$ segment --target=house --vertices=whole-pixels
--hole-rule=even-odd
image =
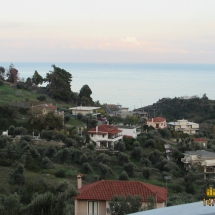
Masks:
[[[120,125],[116,125],[117,128],[121,130],[122,130],[122,135],[128,137],[136,139],[138,134],[139,134],[141,133],[140,128],[140,126],[136,127],[138,126],[132,126]]]
[[[148,113],[143,110],[144,109],[138,109],[140,110],[136,110],[132,112],[134,116],[138,117],[139,118],[143,118],[148,119]]]
[[[96,128],[93,128],[88,131],[88,133],[90,136],[91,141],[96,142],[97,147],[106,147],[113,148],[115,143],[117,142],[123,138],[122,134],[122,130],[120,130],[116,127],[112,125],[104,124],[103,124],[99,126],[96,126]]]
[[[77,177],[78,188],[79,194],[75,198],[75,215],[107,215],[107,209],[109,206],[108,201],[110,201],[112,197],[117,195],[120,196],[124,196],[133,195],[131,196],[140,195],[142,198],[143,206],[147,205],[147,200],[148,196],[154,196],[156,203],[156,208],[161,208],[165,207],[165,203],[167,198],[167,190],[162,187],[138,181],[132,181],[110,180],[103,180],[99,181],[86,185],[82,186],[82,176],[80,173]]]
[[[147,120],[147,125],[150,126],[154,127],[156,129],[160,128],[162,128],[160,129],[167,128],[167,125],[166,118],[160,117],[155,117],[157,118],[152,118]]]
[[[199,166],[203,167],[204,171],[204,179],[205,179],[211,175],[214,176],[215,174],[215,153],[204,150],[198,150],[196,151],[185,151],[187,152],[183,153],[184,157],[180,160],[184,163],[184,167],[186,168],[187,171],[192,166]]]
[[[181,120],[177,120],[177,122],[169,122],[168,125],[169,128],[172,129],[176,131],[181,131],[181,132],[189,134],[189,135],[197,133],[199,129],[199,124],[193,122],[189,122],[188,120],[183,119]]]
[[[99,107],[83,106],[76,106],[78,107],[69,108],[69,110],[72,110],[73,114],[76,115],[79,113],[83,115],[92,114],[96,113],[97,110],[101,108]]]
[[[3,136],[8,136],[8,130],[4,131],[2,133]]]
[[[31,110],[32,114],[41,115],[39,114],[45,115],[51,111],[57,112],[57,107],[53,105],[52,104],[52,103],[48,104],[42,104],[34,106],[31,107]]]
[[[207,146],[208,140],[204,138],[194,138],[193,142],[194,140],[194,142],[199,144],[199,145],[204,147],[207,148]]]

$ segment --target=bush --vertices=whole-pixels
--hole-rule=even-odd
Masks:
[[[121,180],[129,180],[129,177],[126,171],[124,171],[120,174],[118,179]]]
[[[129,177],[132,177],[134,173],[134,171],[136,167],[132,162],[130,162],[123,165],[124,170],[127,172],[127,173]]]
[[[126,153],[120,152],[118,155],[118,160],[120,164],[128,163],[129,161],[129,157]]]
[[[0,86],[3,86],[4,84],[4,82],[0,80]]]
[[[151,174],[151,169],[148,167],[144,167],[142,171],[143,175],[145,178],[146,179],[148,180]]]
[[[55,172],[55,176],[59,178],[65,178],[66,177],[65,170],[61,169],[60,169]]]
[[[42,95],[41,95],[37,97],[37,100],[41,101],[45,101],[46,100],[46,96]]]
[[[132,152],[132,158],[133,156],[136,160],[140,160],[140,158],[141,158],[143,153],[142,148],[143,147],[138,146],[140,147],[134,147],[134,148]]]
[[[94,172],[91,166],[88,162],[84,162],[86,163],[83,163],[82,168],[81,168],[83,173],[89,174],[94,173]]]
[[[113,171],[112,170],[108,165],[101,163],[99,163],[99,167],[98,165],[100,173],[100,177],[104,179],[110,176],[111,175],[113,175]]]

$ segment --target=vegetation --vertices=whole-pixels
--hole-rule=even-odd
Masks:
[[[73,214],[74,210],[73,196],[77,195],[76,178],[77,174],[84,173],[84,183],[91,183],[101,179],[124,180],[138,180],[168,188],[168,206],[202,200],[205,190],[210,185],[215,185],[213,179],[204,180],[202,170],[196,166],[186,171],[181,163],[182,153],[189,150],[205,149],[193,141],[193,137],[204,137],[208,139],[208,151],[215,151],[215,146],[214,101],[209,100],[205,94],[202,98],[186,100],[177,98],[171,99],[163,99],[148,108],[149,112],[156,108],[156,114],[164,116],[169,120],[184,118],[202,121],[200,133],[192,137],[175,131],[171,131],[167,129],[155,129],[147,126],[147,133],[140,134],[136,139],[125,137],[115,145],[113,151],[96,150],[95,143],[90,143],[87,130],[97,125],[98,121],[91,114],[84,116],[80,114],[75,118],[71,117],[72,112],[67,109],[74,104],[91,105],[100,105],[98,101],[94,102],[91,97],[92,91],[88,85],[84,85],[78,93],[71,91],[72,75],[63,69],[53,66],[53,71],[47,74],[46,78],[42,78],[37,71],[25,81],[18,81],[18,72],[16,79],[12,78],[12,73],[5,74],[5,69],[0,66],[0,133],[7,130],[10,136],[0,136],[0,175],[1,179],[0,192],[0,214],[60,214],[64,215]],[[109,214],[113,214],[116,209],[122,214],[151,209],[155,207],[155,199],[149,196],[146,209],[138,207],[141,200],[137,197],[114,197],[110,202]],[[64,117],[58,115],[53,112],[44,115],[39,111],[35,113],[31,110],[31,106],[45,103],[58,104],[58,111],[64,112]],[[144,131],[146,128],[145,122],[135,117],[128,117],[124,120],[119,117],[107,117],[110,122],[119,122],[123,124],[139,124]],[[168,160],[164,146],[166,142],[173,145],[172,160]],[[172,176],[173,180],[165,181],[163,176]],[[48,83],[46,87],[40,87],[44,80]],[[32,135],[41,137],[38,141],[33,138]],[[11,69],[15,68],[11,64]]]

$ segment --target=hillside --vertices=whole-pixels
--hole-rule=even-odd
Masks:
[[[167,159],[167,155],[164,147],[165,141],[172,142],[171,138],[171,134],[168,129],[160,130],[151,130],[138,136],[137,139],[123,137],[123,141],[115,143],[114,149],[97,150],[96,143],[89,143],[89,136],[85,125],[95,127],[97,121],[90,116],[79,116],[76,118],[71,118],[71,113],[65,108],[70,104],[67,102],[60,102],[51,98],[46,94],[39,92],[20,89],[5,82],[0,88],[0,99],[2,106],[0,104],[0,121],[1,129],[9,131],[10,136],[0,136],[0,176],[2,180],[0,188],[0,195],[4,200],[0,205],[4,213],[7,209],[7,198],[12,199],[16,198],[16,205],[20,213],[15,212],[10,214],[27,214],[31,215],[44,214],[66,214],[62,212],[69,208],[69,213],[74,210],[74,200],[71,198],[77,194],[77,185],[76,176],[80,173],[84,174],[83,183],[88,184],[102,179],[121,180],[133,180],[142,181],[168,188],[168,206],[202,200],[204,196],[204,189],[212,182],[211,177],[204,181],[201,169],[194,167],[188,171],[185,170],[183,164],[180,159],[183,155],[183,151],[202,149],[199,145],[193,143],[192,139],[194,136],[180,139],[171,146],[173,151],[171,159]],[[214,109],[214,102],[205,98],[190,100],[191,101],[176,99],[163,99],[156,103],[148,107],[149,112],[158,114],[174,120],[181,117],[179,113],[183,111],[187,116],[199,117],[203,120],[212,118],[213,111],[207,112],[207,108]],[[65,125],[58,129],[46,125],[43,119],[38,126],[36,119],[31,125],[28,120],[28,110],[31,104],[40,103],[55,103],[67,113]],[[213,135],[208,135],[208,150],[215,151]],[[36,140],[32,138],[32,131],[39,133],[42,140]],[[45,95],[45,101],[39,101],[37,95]],[[171,176],[171,180],[165,181],[164,176]],[[49,113],[40,117],[45,120]],[[53,213],[49,211],[54,210],[52,209],[62,211]],[[52,114],[48,121],[51,122],[54,117]],[[80,135],[78,127],[83,129]],[[50,212],[43,212],[44,207]],[[46,205],[47,201],[52,204]],[[63,204],[59,207],[57,203]]]
[[[215,118],[215,100],[209,100],[206,95],[201,98],[184,99],[178,98],[165,98],[161,99],[157,102],[152,105],[147,106],[140,109],[144,109],[144,111],[148,112],[150,118],[160,116],[166,117],[167,121],[174,121],[180,119],[186,119],[200,123],[204,122],[208,120],[214,120]]]

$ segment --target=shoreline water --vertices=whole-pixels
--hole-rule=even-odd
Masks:
[[[215,64],[155,64],[107,63],[39,63],[23,63],[14,63],[14,67],[19,71],[21,77],[27,78],[33,76],[35,70],[37,70],[42,77],[45,77],[48,72],[52,71],[51,65],[56,64],[54,65],[64,69],[72,74],[72,91],[78,92],[84,84],[88,84],[92,91],[93,92],[92,97],[94,101],[98,100],[102,103],[111,103],[120,104],[124,107],[129,107],[129,111],[144,106],[150,105],[156,102],[160,99],[166,97],[174,98],[174,97],[198,95],[200,98],[205,92],[210,99],[215,99],[214,85],[215,75]],[[11,63],[0,63],[0,66],[8,68]]]

